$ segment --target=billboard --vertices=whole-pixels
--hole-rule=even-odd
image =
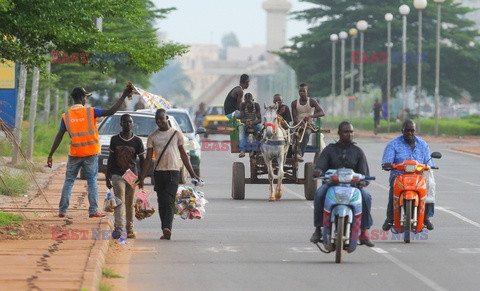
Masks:
[[[15,123],[16,107],[16,76],[15,63],[10,61],[6,61],[4,62],[0,62],[0,118],[2,118],[9,127],[14,127]]]

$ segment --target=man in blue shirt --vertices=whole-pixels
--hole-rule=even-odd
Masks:
[[[391,168],[391,164],[398,164],[403,162],[408,159],[412,160],[416,160],[420,163],[434,166],[432,159],[431,161],[429,146],[424,140],[414,135],[416,126],[413,120],[408,119],[404,121],[402,128],[402,135],[389,142],[385,148],[382,160],[382,168],[385,169]],[[388,231],[391,227],[393,223],[393,186],[395,179],[395,177],[402,174],[400,171],[392,170],[389,179],[390,184],[389,199],[386,213],[387,217],[382,227],[383,230]],[[434,227],[429,218],[434,216],[434,203],[427,203],[425,207],[425,217],[424,224],[428,230],[433,230]]]

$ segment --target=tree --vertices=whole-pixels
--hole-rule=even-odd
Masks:
[[[148,73],[160,70],[165,65],[167,60],[182,54],[186,51],[186,47],[180,44],[166,43],[160,46],[157,39],[141,39],[136,35],[115,35],[104,33],[98,30],[93,22],[93,18],[102,18],[115,17],[122,20],[125,25],[130,25],[140,30],[148,28],[145,19],[162,17],[175,8],[154,9],[154,5],[149,0],[128,0],[124,1],[110,0],[65,0],[60,2],[52,0],[31,1],[27,0],[18,0],[8,5],[2,5],[0,11],[0,24],[2,35],[17,37],[15,42],[7,38],[0,38],[0,60],[6,59],[11,60],[24,64],[30,68],[37,66],[43,68],[47,59],[46,54],[52,51],[61,51],[66,53],[99,51],[104,52],[121,52],[129,54],[128,65],[144,71]],[[93,65],[105,71],[113,65],[101,62]]]
[[[221,40],[222,44],[222,47],[220,53],[220,59],[225,60],[227,57],[227,51],[229,47],[239,47],[240,45],[237,37],[235,33],[231,32],[223,35]]]
[[[149,89],[152,93],[160,95],[166,99],[173,104],[186,104],[192,100],[192,95],[191,97],[190,91],[192,87],[192,82],[188,76],[186,75],[181,66],[178,62],[172,62],[161,71],[155,74],[151,78],[151,83],[153,84]]]
[[[408,53],[417,53],[418,23],[418,13],[413,7],[410,1],[384,1],[370,0],[348,1],[324,0],[305,0],[318,6],[294,14],[297,19],[305,20],[314,25],[307,33],[293,38],[293,45],[289,47],[291,52],[277,52],[297,73],[298,79],[310,83],[310,92],[315,96],[325,96],[331,94],[331,42],[329,38],[330,34],[347,31],[355,26],[358,20],[365,20],[370,24],[365,34],[365,51],[370,57],[373,52],[386,52],[386,22],[383,16],[390,11],[395,17],[392,23],[392,51],[401,52],[402,22],[398,9],[401,4],[407,4],[411,6],[411,11],[408,17],[408,34],[407,41]],[[448,0],[442,6],[442,22],[444,23],[442,31],[440,91],[442,95],[459,99],[462,91],[466,90],[472,94],[476,100],[480,100],[480,83],[478,79],[480,72],[480,50],[471,48],[469,43],[479,35],[472,22],[464,17],[466,13],[474,10]],[[422,64],[423,89],[430,94],[434,94],[436,26],[436,7],[435,3],[430,3],[423,13],[423,51],[427,56],[427,63]],[[386,97],[386,63],[364,63],[364,84],[371,83],[381,88],[384,101]],[[407,85],[417,85],[417,63],[407,63]],[[392,64],[392,88],[399,86],[401,82],[401,63]],[[346,62],[350,61],[348,44]]]

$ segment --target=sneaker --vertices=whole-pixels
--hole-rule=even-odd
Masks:
[[[391,230],[390,229],[393,223],[393,221],[389,221],[387,218],[382,226],[382,229],[385,231]]]
[[[424,222],[424,226],[429,230],[433,230],[434,229],[434,225],[432,224],[428,218],[425,218]]]
[[[322,238],[322,234],[321,227],[316,227],[315,231],[312,235],[310,239],[311,242],[314,243],[318,243],[320,242]]]
[[[127,238],[130,238],[135,239],[136,237],[135,232],[133,230],[129,230],[128,232],[127,230]]]
[[[90,214],[89,213],[89,218],[100,218],[105,217],[105,214],[104,214],[97,212],[98,213]]]
[[[65,218],[66,216],[67,215],[63,213],[59,213],[58,216],[60,218]]]
[[[360,240],[360,245],[365,245],[369,247],[374,247],[375,245],[369,238],[367,234],[366,235],[365,230],[362,230],[362,234],[361,237],[364,238]]]
[[[171,234],[171,230],[168,228],[164,228],[163,231],[163,235],[159,238],[161,239],[170,240]]]
[[[245,157],[245,152],[243,151],[241,151],[239,155],[239,158],[241,158]]]
[[[112,239],[119,239],[121,236],[121,230],[117,230],[117,229],[113,231],[112,234]]]

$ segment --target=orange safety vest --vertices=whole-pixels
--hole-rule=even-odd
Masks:
[[[83,107],[79,108],[71,109],[62,115],[62,117],[68,132],[71,138],[70,150],[69,155],[79,157],[83,157],[95,155],[100,153],[100,149],[99,136],[96,123],[96,120],[94,116],[94,108],[90,107]]]

